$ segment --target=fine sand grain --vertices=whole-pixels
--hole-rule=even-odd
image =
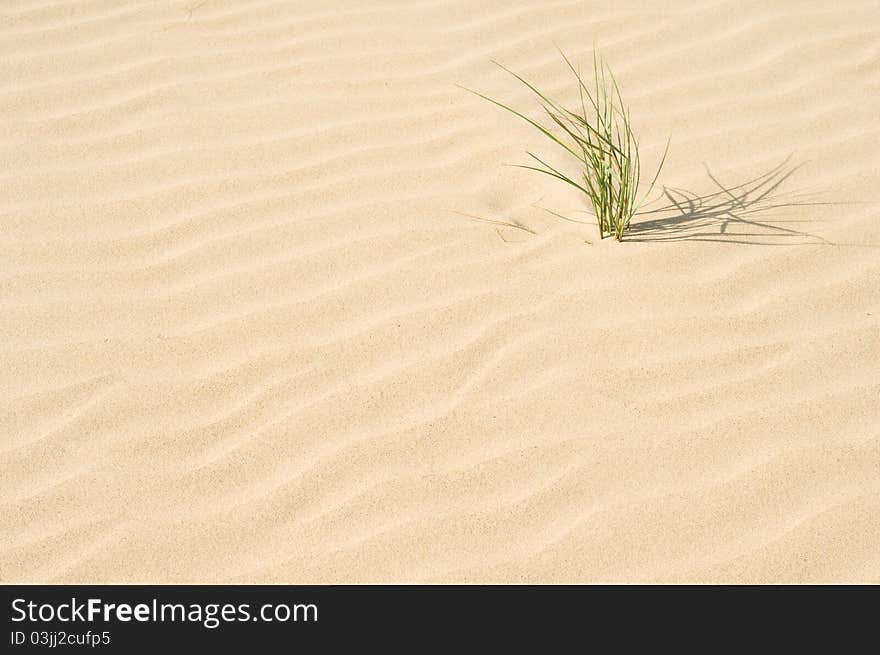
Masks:
[[[262,1],[5,0],[0,8],[0,576],[2,582],[880,582],[880,1],[621,2],[428,0]],[[558,97],[574,101],[575,88],[554,44],[585,65],[599,47],[618,77],[650,172],[673,135],[657,196],[622,243],[600,240],[582,197],[571,187],[504,164],[525,163],[527,149],[567,166],[532,128],[456,86],[460,83],[517,107],[532,107],[530,93],[491,63],[495,58]]]

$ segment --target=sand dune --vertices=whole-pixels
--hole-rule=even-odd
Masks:
[[[461,0],[374,2],[8,0],[0,10],[0,159],[0,580],[7,582],[880,582],[880,2],[479,2]],[[524,163],[526,149],[552,154],[528,127],[456,86],[466,85],[518,106],[529,106],[529,94],[490,62],[497,59],[565,98],[575,90],[553,44],[589,63],[594,43],[609,58],[631,107],[648,169],[656,164],[669,133],[673,142],[657,195],[623,244],[600,240],[577,192],[505,163]]]

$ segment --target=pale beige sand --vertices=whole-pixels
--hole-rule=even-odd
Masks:
[[[7,582],[713,581],[736,582],[880,581],[880,2],[861,2],[475,2],[471,0],[307,2],[230,1],[7,0],[0,11],[0,433],[0,579]],[[542,208],[588,222],[575,191],[504,163],[524,163],[524,149],[556,155],[530,128],[455,86],[457,82],[527,107],[530,95],[490,63],[493,57],[571,99],[572,83],[553,42],[584,63],[597,44],[618,74],[651,169],[671,131],[672,150],[660,183],[709,197],[688,207],[641,216],[631,243],[597,242],[594,226],[557,219]],[[778,168],[778,176],[758,191],[735,187]],[[520,222],[536,234],[455,214]]]

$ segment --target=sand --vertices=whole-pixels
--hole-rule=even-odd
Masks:
[[[0,9],[0,578],[3,582],[880,582],[880,2],[711,2],[237,1],[7,0]],[[588,64],[595,43],[616,72],[641,139],[644,165],[652,171],[671,133],[670,156],[658,184],[670,190],[640,215],[626,242],[601,241],[576,190],[507,164],[526,163],[526,149],[568,164],[526,125],[456,86],[463,84],[533,112],[529,93],[490,62],[495,58],[567,100],[576,91],[553,43]]]

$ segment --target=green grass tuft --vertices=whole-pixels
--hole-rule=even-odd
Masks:
[[[543,124],[500,102],[475,91],[467,90],[515,115],[537,129],[540,133],[579,161],[582,168],[582,180],[576,181],[531,152],[527,153],[536,163],[519,167],[545,174],[573,186],[588,197],[596,217],[601,239],[611,235],[620,242],[635,214],[653,189],[665,161],[669,146],[668,141],[656,173],[644,194],[637,199],[641,173],[637,138],[633,132],[629,111],[622,99],[618,85],[607,63],[594,53],[594,81],[590,87],[567,56],[559,51],[577,81],[579,104],[572,110],[549,98],[530,82],[502,65],[494,62],[533,92],[550,122]]]

